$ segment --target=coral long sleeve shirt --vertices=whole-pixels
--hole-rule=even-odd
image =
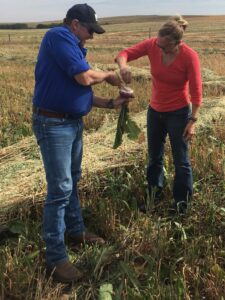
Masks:
[[[200,107],[202,100],[202,85],[200,65],[198,54],[182,41],[180,45],[179,53],[172,63],[168,65],[164,65],[162,62],[162,50],[156,45],[157,38],[150,38],[139,43],[129,48],[123,50],[117,55],[125,57],[128,62],[144,56],[148,56],[150,63],[150,69],[152,80],[152,95],[150,101],[150,106],[157,111],[162,112],[173,111],[181,108],[187,106],[190,102]]]

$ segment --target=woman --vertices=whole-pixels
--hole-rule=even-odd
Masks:
[[[117,56],[116,61],[119,65],[122,78],[127,83],[131,83],[131,74],[127,62],[137,59],[144,56],[148,56],[151,68],[152,84],[152,94],[147,115],[147,133],[148,141],[149,163],[147,171],[147,178],[150,195],[160,196],[162,192],[164,179],[163,164],[164,147],[166,135],[169,135],[175,169],[175,173],[173,191],[174,202],[171,210],[180,214],[185,214],[187,210],[187,206],[193,192],[192,171],[188,154],[188,142],[195,133],[195,124],[202,100],[202,86],[199,59],[197,53],[182,41],[183,34],[188,24],[181,16],[176,16],[164,24],[160,29],[157,37],[147,39],[131,47],[122,50]]]

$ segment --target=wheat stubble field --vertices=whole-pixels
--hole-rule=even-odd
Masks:
[[[225,16],[209,16],[207,17],[186,17],[190,24],[184,38],[185,42],[198,51],[201,60],[204,102],[197,128],[197,134],[190,147],[191,156],[194,172],[195,192],[192,207],[187,218],[169,220],[167,210],[172,198],[173,165],[168,144],[166,154],[165,165],[167,177],[165,189],[165,200],[156,209],[149,202],[147,214],[140,213],[137,208],[139,202],[145,201],[146,195],[145,168],[147,163],[146,134],[146,110],[151,93],[149,69],[147,59],[143,58],[131,64],[134,76],[132,84],[136,97],[130,107],[131,114],[142,129],[142,133],[137,141],[131,142],[125,138],[123,144],[116,150],[112,149],[118,112],[94,109],[85,119],[83,175],[80,185],[80,193],[84,217],[89,228],[106,237],[107,243],[104,247],[86,247],[76,254],[69,250],[70,257],[86,274],[84,280],[72,287],[54,283],[45,276],[44,259],[44,247],[41,237],[41,217],[46,185],[40,155],[31,131],[31,103],[34,81],[34,68],[39,45],[45,30],[0,30],[0,212],[0,300],[23,299],[35,300],[40,299],[165,299],[197,299],[222,300],[225,296],[225,188],[224,180],[225,114]],[[113,59],[119,50],[156,34],[166,17],[120,17],[104,20],[106,33],[88,42],[88,61],[95,69],[117,69]],[[94,87],[96,94],[111,97],[117,96],[117,88],[101,84]]]

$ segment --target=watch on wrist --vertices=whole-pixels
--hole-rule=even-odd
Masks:
[[[189,121],[196,122],[197,120],[197,118],[192,116],[189,118]]]
[[[107,108],[112,109],[114,108],[114,102],[113,104],[114,98],[113,100],[112,98],[108,100],[107,104]]]

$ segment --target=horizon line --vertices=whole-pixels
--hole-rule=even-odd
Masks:
[[[142,14],[138,15],[120,15],[103,17],[99,17],[98,20],[100,21],[105,19],[114,18],[118,18],[141,17],[165,17],[172,16],[169,14],[151,14],[153,15],[145,14]],[[13,24],[18,23],[16,24],[25,23],[40,23],[45,22],[43,23],[50,22],[62,22],[63,20],[64,19],[59,19],[57,20],[51,20],[33,21],[18,21],[0,22],[0,24]],[[218,16],[225,17],[225,14],[182,14],[182,16],[187,17],[205,17]]]

